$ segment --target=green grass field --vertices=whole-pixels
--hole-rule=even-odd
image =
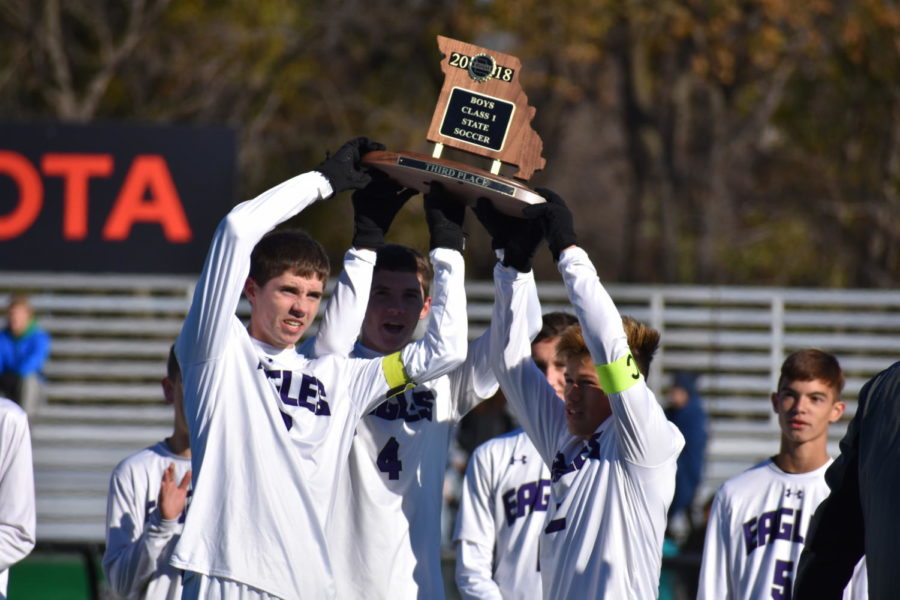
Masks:
[[[87,563],[83,556],[75,553],[56,553],[34,552],[23,561],[13,566],[10,572],[8,595],[9,600],[95,600],[91,597]],[[102,580],[102,572],[98,572],[98,578]]]

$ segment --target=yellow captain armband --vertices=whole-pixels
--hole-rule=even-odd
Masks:
[[[619,393],[628,389],[642,379],[642,375],[632,354],[630,352],[618,360],[608,364],[595,366],[601,388],[607,394]]]
[[[382,369],[389,388],[386,394],[387,398],[395,396],[410,388],[415,387],[416,383],[410,378],[406,371],[401,359],[401,352],[398,351],[382,358]]]

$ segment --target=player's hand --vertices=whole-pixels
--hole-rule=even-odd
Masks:
[[[465,234],[462,227],[465,215],[465,205],[462,201],[448,197],[441,183],[431,182],[429,191],[425,195],[425,214],[431,236],[430,249],[441,247],[450,248],[462,252],[465,245]]]
[[[369,140],[365,137],[357,137],[345,143],[333,154],[329,156],[317,166],[316,170],[323,174],[330,182],[335,195],[340,192],[349,189],[361,189],[370,183],[371,177],[362,167],[360,163],[360,157],[368,152],[385,149],[385,145]]]
[[[528,206],[523,210],[523,214],[530,219],[535,219],[540,222],[555,262],[558,261],[562,251],[577,244],[572,214],[565,202],[557,193],[545,188],[537,188],[536,190],[547,202]]]
[[[186,504],[186,500],[192,477],[192,472],[188,471],[184,476],[180,484],[176,482],[175,473],[175,467],[174,463],[170,463],[163,475],[159,496],[158,503],[161,518],[165,520],[173,520],[179,518],[184,510]]]
[[[351,197],[354,209],[354,233],[352,245],[358,248],[368,248],[377,249],[383,245],[385,236],[395,216],[409,198],[418,193],[416,190],[404,187],[395,182],[382,172],[373,170],[371,174],[372,180],[365,188],[356,190]]]
[[[480,197],[473,210],[492,238],[492,249],[504,249],[503,264],[512,267],[521,272],[531,271],[533,258],[543,239],[543,231],[540,222],[534,219],[518,218],[506,215],[498,211],[488,199]]]

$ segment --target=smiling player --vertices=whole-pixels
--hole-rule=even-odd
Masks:
[[[816,349],[804,349],[791,354],[783,363],[777,389],[770,399],[781,430],[781,443],[779,453],[724,483],[716,494],[712,507],[706,537],[701,570],[698,600],[748,600],[760,598],[791,599],[794,573],[806,537],[809,521],[818,505],[829,493],[823,474],[831,463],[826,447],[829,426],[840,419],[846,407],[840,396],[844,383],[844,376],[836,357]],[[844,598],[865,598],[865,573],[861,562],[853,582],[845,591]]]

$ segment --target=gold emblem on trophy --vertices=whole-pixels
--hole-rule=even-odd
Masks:
[[[473,205],[481,196],[490,199],[498,210],[513,216],[521,216],[521,209],[528,205],[545,202],[543,198],[519,181],[499,175],[503,163],[517,166],[516,179],[526,181],[546,164],[541,154],[544,144],[530,125],[536,109],[528,105],[528,99],[519,82],[521,63],[518,58],[441,36],[437,36],[438,45],[442,54],[441,67],[445,77],[427,137],[435,146],[431,156],[409,152],[376,151],[362,157],[364,164],[379,169],[404,186],[424,192],[431,181],[441,182],[449,194]],[[493,160],[488,170],[441,158],[445,145]]]

